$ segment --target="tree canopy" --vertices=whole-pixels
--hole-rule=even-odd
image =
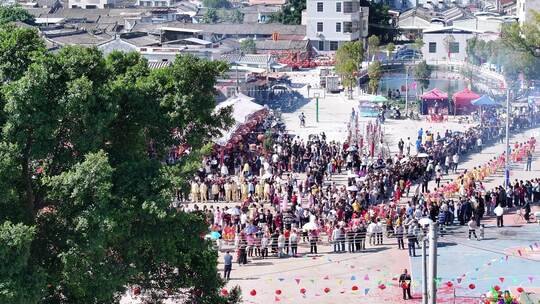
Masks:
[[[533,12],[534,19],[522,25],[515,23],[504,25],[501,39],[486,41],[474,37],[468,40],[466,50],[468,61],[474,64],[481,64],[488,63],[497,69],[498,72],[502,73],[510,79],[516,80],[521,72],[528,80],[540,78],[540,13]]]
[[[256,45],[254,40],[250,38],[249,38],[242,40],[240,43],[240,47],[241,51],[245,54],[255,54],[256,52]]]
[[[355,86],[356,82],[356,77],[363,60],[364,55],[364,51],[362,42],[358,41],[354,41],[352,42],[347,42],[341,45],[336,52],[335,58],[336,62],[335,67],[336,67],[336,71],[341,77],[343,86],[344,86],[350,89]]]
[[[430,67],[425,60],[424,60],[419,63],[418,63],[414,69],[414,77],[422,91],[422,92],[429,87],[430,79],[432,71],[431,65]]]
[[[4,78],[0,111],[2,130],[0,134],[0,209],[0,259],[0,302],[9,304],[102,303],[116,302],[131,284],[137,284],[151,292],[156,301],[170,293],[182,294],[196,303],[225,303],[229,301],[217,293],[223,283],[216,272],[217,252],[200,236],[206,234],[207,224],[202,214],[178,212],[170,207],[171,200],[189,172],[199,163],[201,155],[208,151],[207,142],[232,122],[229,108],[215,113],[214,87],[216,80],[228,67],[225,63],[200,59],[190,55],[178,56],[170,67],[150,71],[140,54],[114,52],[105,57],[95,48],[65,47],[55,54],[45,52],[34,31],[27,29],[13,30],[11,34],[0,32],[0,57],[5,58],[10,54],[22,64],[0,66]],[[174,165],[168,165],[163,161],[172,147],[181,144],[189,145],[191,154]],[[5,45],[24,46],[24,52],[13,52],[13,48]]]
[[[33,24],[35,20],[34,16],[32,15],[26,10],[22,7],[18,5],[10,5],[6,6],[0,6],[0,25],[4,25],[11,22],[20,21],[29,24]]]
[[[203,0],[203,6],[207,8],[213,8],[215,9],[226,8],[224,9],[229,8],[231,7],[231,3],[227,0]]]
[[[378,89],[380,80],[382,73],[382,66],[381,62],[376,60],[368,66],[368,75],[369,79],[368,86],[371,94],[377,94]]]
[[[276,22],[286,24],[301,24],[302,11],[306,9],[306,0],[290,0],[284,5],[282,7],[281,11],[277,13],[272,14],[270,18],[272,22]]]

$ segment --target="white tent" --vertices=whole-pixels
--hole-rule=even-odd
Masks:
[[[236,129],[240,126],[248,121],[249,117],[255,113],[264,109],[264,106],[258,104],[253,101],[255,99],[238,92],[237,95],[229,98],[223,102],[217,105],[215,109],[216,112],[224,108],[228,107],[232,107],[232,117],[235,121],[233,126],[229,129],[225,131],[222,137],[216,140],[216,144],[225,145],[229,140]]]

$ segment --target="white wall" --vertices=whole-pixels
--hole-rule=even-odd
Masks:
[[[75,8],[73,7],[82,8],[88,8],[93,7],[102,9],[105,8],[114,6],[115,1],[113,0],[69,0],[68,2],[69,8]]]
[[[338,46],[345,42],[357,40],[367,37],[367,25],[369,12],[367,8],[360,8],[358,0],[347,1],[337,0],[307,0],[307,5],[303,21],[306,25],[306,37],[311,40],[314,47],[319,49],[319,41],[324,41],[324,51],[330,51],[330,41],[337,42]],[[352,2],[354,9],[352,13],[344,13],[344,2]],[[348,33],[343,32],[345,29],[344,22],[352,22],[352,32]],[[317,23],[323,23],[323,28],[322,32],[317,30]],[[323,11],[321,12],[317,11],[318,3],[322,3]],[[340,32],[336,31],[336,23],[341,24]],[[341,4],[341,11],[337,13],[337,3]]]
[[[519,21],[522,25],[525,22],[529,22],[531,21],[533,17],[531,11],[532,10],[538,12],[540,12],[540,0],[517,0],[516,7],[517,5],[517,11],[516,13],[519,19]]]
[[[424,33],[423,37],[424,45],[422,49],[423,56],[425,60],[429,61],[434,60],[448,60],[448,52],[445,41],[445,38],[451,34],[445,33]],[[465,60],[466,56],[466,41],[471,38],[475,35],[473,34],[452,33],[455,42],[459,43],[459,53],[450,53],[450,60],[459,61]],[[436,43],[436,50],[433,54],[429,50],[430,43]]]

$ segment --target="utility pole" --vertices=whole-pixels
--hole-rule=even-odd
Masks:
[[[431,222],[429,228],[429,277],[428,275],[429,282],[428,286],[429,288],[429,299],[428,304],[436,304],[437,282],[436,283],[437,275],[437,222]]]
[[[320,94],[318,93],[314,93],[314,95],[316,103],[316,121],[318,124],[319,120],[319,98]]]
[[[511,95],[510,97],[511,92],[510,85],[507,81],[507,86],[506,113],[506,143],[505,164],[505,191],[508,187],[510,178],[509,177],[510,173],[509,162],[510,147],[509,136],[510,112],[510,101]]]
[[[427,265],[427,253],[426,242],[426,238],[424,237],[422,241],[422,304],[428,304],[428,284]]]
[[[405,65],[406,76],[406,80],[405,97],[405,116],[409,115],[408,114],[408,77],[409,69],[407,65]]]

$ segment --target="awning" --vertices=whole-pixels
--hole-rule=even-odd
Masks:
[[[486,95],[482,95],[482,96],[476,99],[471,101],[471,104],[475,106],[487,106],[496,105],[500,105],[499,103],[495,101],[490,97]]]

